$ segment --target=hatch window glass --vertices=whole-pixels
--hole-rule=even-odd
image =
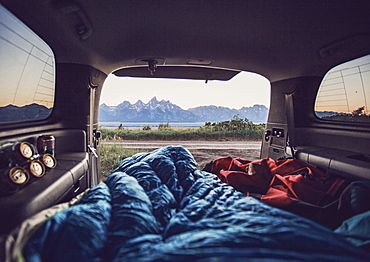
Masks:
[[[50,115],[54,102],[55,62],[53,53],[49,46],[25,25],[9,12],[4,7],[0,5],[0,108],[0,122],[7,122],[44,119]]]
[[[329,120],[345,121],[366,122],[370,123],[370,55],[339,65],[330,70],[325,76],[320,86],[315,105],[315,112],[318,117],[322,119]]]
[[[263,76],[249,72],[240,72],[229,80],[225,81],[217,80],[210,80],[170,79],[154,78],[120,77],[110,74],[104,84],[101,97],[99,111],[99,126],[111,129],[119,128],[142,129],[149,126],[154,129],[158,128],[161,124],[167,124],[176,129],[196,128],[203,127],[206,123],[213,124],[234,119],[247,120],[257,125],[266,124],[270,102],[270,82]]]

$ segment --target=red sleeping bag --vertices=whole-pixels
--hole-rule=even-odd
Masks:
[[[205,170],[215,174],[223,181],[248,196],[257,196],[262,201],[270,205],[284,209],[310,218],[318,222],[327,226],[334,225],[335,218],[336,202],[344,188],[350,183],[344,179],[331,177],[318,169],[296,159],[274,160],[269,158],[265,158],[257,161],[250,161],[241,158],[223,157],[215,160],[205,167]]]

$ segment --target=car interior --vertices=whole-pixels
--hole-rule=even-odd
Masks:
[[[0,233],[2,240],[26,219],[57,204],[67,202],[101,182],[98,113],[103,83],[109,74],[126,77],[197,79],[203,81],[226,81],[243,71],[257,73],[267,78],[271,84],[270,108],[259,157],[275,159],[295,158],[316,168],[326,174],[357,181],[370,181],[370,48],[370,6],[368,1],[273,1],[269,0],[251,1],[238,0],[182,1],[42,0],[29,1],[13,0],[1,0],[0,45],[0,83],[1,87],[0,110],[0,193]],[[225,93],[225,99],[233,99],[234,94]],[[332,117],[341,114],[343,119]]]

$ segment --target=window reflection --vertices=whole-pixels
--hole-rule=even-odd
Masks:
[[[0,122],[18,121],[36,119],[43,119],[50,115],[54,101],[54,89],[55,75],[54,66],[55,62],[53,53],[49,46],[43,41],[27,27],[4,8],[0,5],[0,90],[2,95],[0,97]]]
[[[317,97],[315,108],[315,112],[318,117],[329,120],[353,121],[370,122],[370,108],[370,55],[345,63],[334,68],[327,73],[322,82]]]

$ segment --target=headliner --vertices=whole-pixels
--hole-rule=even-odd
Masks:
[[[38,0],[34,1],[12,0],[0,0],[8,9],[19,17],[46,41],[54,50],[58,63],[73,63],[89,65],[107,74],[122,68],[140,66],[137,61],[154,58],[163,59],[163,65],[189,65],[189,60],[204,67],[250,71],[265,75],[271,82],[301,76],[321,76],[334,65],[370,53],[370,5],[368,1],[339,1],[335,0],[315,1],[286,1],[270,0],[244,1],[217,0],[207,1],[196,0],[176,1],[171,0],[155,1],[142,0],[138,1],[90,0],[63,1]],[[76,26],[82,22],[81,10],[91,30],[85,35],[79,36],[76,32]]]

